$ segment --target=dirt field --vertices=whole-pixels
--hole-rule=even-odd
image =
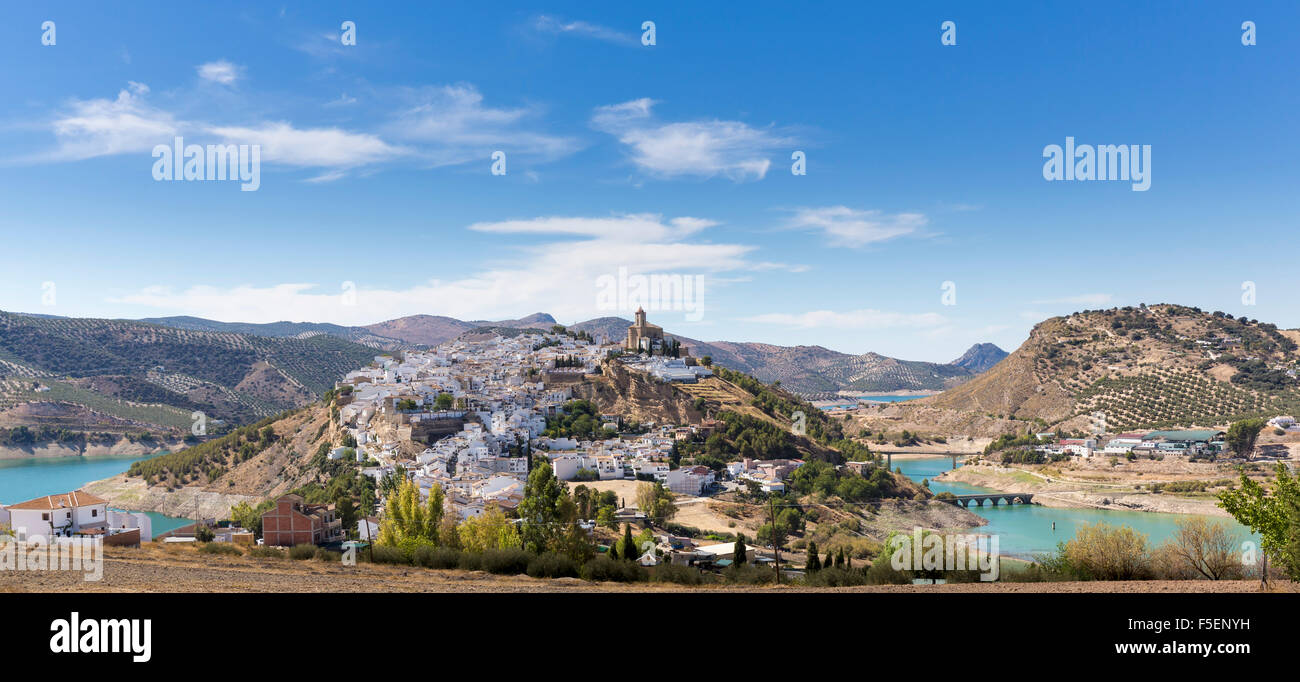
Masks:
[[[103,579],[98,582],[84,582],[81,573],[57,571],[35,572],[0,571],[0,592],[221,592],[225,593],[268,592],[316,593],[361,592],[445,592],[468,593],[553,592],[655,592],[708,591],[767,594],[803,591],[863,592],[1090,593],[1137,593],[1258,592],[1257,581],[1181,581],[1029,583],[976,583],[970,584],[879,586],[817,589],[785,586],[725,586],[693,587],[656,583],[623,584],[586,582],[578,579],[534,579],[523,576],[496,576],[481,572],[447,571],[365,564],[349,567],[336,563],[200,555],[193,546],[147,546],[141,549],[110,548],[106,553]],[[1294,592],[1298,588],[1292,583],[1278,582],[1273,591]]]

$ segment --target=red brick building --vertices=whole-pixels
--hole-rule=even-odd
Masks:
[[[336,517],[334,504],[307,504],[299,495],[289,494],[281,497],[276,501],[276,506],[262,515],[262,528],[264,544],[276,546],[292,546],[300,544],[324,545],[342,542],[345,538],[341,520]]]

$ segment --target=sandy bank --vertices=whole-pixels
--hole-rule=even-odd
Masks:
[[[169,492],[162,488],[147,486],[142,479],[118,475],[90,483],[83,487],[85,491],[106,499],[115,507],[133,511],[152,511],[175,517],[194,518],[196,514],[204,518],[224,519],[229,517],[230,508],[240,502],[259,503],[261,498],[250,496],[218,493],[192,488],[182,488]]]
[[[51,443],[22,448],[0,447],[0,460],[10,460],[77,456],[142,456],[178,449],[181,445],[180,441],[172,442],[157,442],[148,445],[123,438],[112,445],[88,445],[83,448]]]
[[[965,483],[1007,493],[1027,492],[1034,493],[1034,502],[1050,507],[1071,508],[1094,508],[1130,511],[1189,514],[1230,517],[1212,498],[1192,498],[1134,490],[1131,486],[1106,486],[1053,479],[1020,469],[994,466],[969,466],[946,472],[936,477],[937,481]]]

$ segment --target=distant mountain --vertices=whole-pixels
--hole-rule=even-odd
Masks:
[[[1163,304],[1082,312],[1048,319],[1035,326],[1027,340],[1015,351],[977,378],[926,401],[934,406],[1067,424],[1070,429],[1085,430],[1096,412],[1104,414],[1107,430],[1223,425],[1246,416],[1273,416],[1300,411],[1300,353],[1297,349],[1300,332],[1279,329],[1274,325],[1179,305]]]
[[[433,346],[443,343],[472,330],[489,327],[514,328],[518,329],[535,328],[548,329],[557,322],[550,314],[536,313],[517,320],[490,321],[484,320],[464,321],[449,317],[429,315],[413,315],[370,325],[364,328],[377,335],[394,338],[406,343]]]
[[[244,423],[315,400],[346,372],[371,362],[376,350],[326,333],[309,334],[305,338],[177,328],[136,321],[32,316],[0,312],[0,423],[24,423],[26,415],[45,414],[49,419],[35,421],[69,428],[102,426],[102,422],[136,426],[189,429],[191,411],[203,411],[209,418]],[[88,421],[82,419],[88,413],[102,416]],[[47,404],[45,408],[30,410],[32,404]]]
[[[271,323],[230,323],[189,316],[173,316],[156,318],[145,318],[138,321],[179,329],[246,334],[280,338],[304,338],[318,334],[327,334],[372,347],[387,350],[398,350],[405,344],[399,339],[377,333],[365,327],[350,327],[326,323],[314,323],[282,321]]]
[[[678,339],[696,357],[709,356],[719,365],[746,373],[764,382],[781,381],[783,387],[800,394],[833,393],[841,391],[888,392],[903,390],[941,391],[970,379],[983,370],[975,368],[1003,351],[992,344],[978,344],[958,361],[973,355],[968,364],[949,363],[945,364],[900,360],[873,353],[854,355],[838,352],[819,346],[782,346],[755,342],[701,341],[670,333],[666,336]],[[623,338],[631,321],[617,317],[603,317],[568,326],[572,331],[586,331],[597,338],[604,337],[614,342]]]
[[[1009,354],[994,344],[988,343],[979,343],[972,346],[960,357],[948,364],[962,367],[976,374],[986,372]]]

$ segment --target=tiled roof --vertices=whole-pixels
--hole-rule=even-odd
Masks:
[[[46,496],[8,506],[9,510],[50,510],[81,507],[102,504],[107,504],[108,501],[82,491],[76,491],[68,493]]]

